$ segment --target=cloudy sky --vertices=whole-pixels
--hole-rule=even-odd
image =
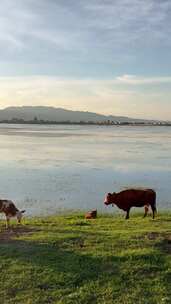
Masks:
[[[23,0],[1,0],[0,11],[0,108],[17,105],[49,105],[71,109],[94,111],[100,113],[119,115],[126,115],[134,117],[155,118],[171,120],[171,0],[165,0]]]

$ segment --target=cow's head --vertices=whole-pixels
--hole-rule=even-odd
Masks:
[[[21,222],[21,221],[23,214],[25,211],[26,210],[20,210],[22,211],[17,211],[16,215],[19,225]]]
[[[113,194],[109,193],[108,193],[105,198],[104,203],[106,205],[114,204],[115,198],[116,193],[111,193]]]

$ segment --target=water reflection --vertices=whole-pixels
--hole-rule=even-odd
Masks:
[[[171,127],[110,127],[88,126],[64,126],[0,125],[0,155],[1,163],[0,167],[1,197],[7,197],[15,200],[19,206],[28,209],[28,214],[56,213],[61,209],[70,208],[87,209],[95,207],[104,211],[103,200],[104,193],[107,191],[117,191],[126,186],[143,186],[154,187],[158,193],[158,203],[161,208],[168,208],[170,204],[171,164],[170,152],[171,150]]]

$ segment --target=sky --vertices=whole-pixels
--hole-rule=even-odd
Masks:
[[[1,0],[0,13],[0,108],[11,106],[39,105],[61,107],[74,110],[92,111],[99,113],[128,116],[132,117],[171,120],[171,0],[55,0]]]

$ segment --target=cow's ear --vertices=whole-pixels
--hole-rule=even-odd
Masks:
[[[108,196],[111,196],[113,194],[109,193],[108,192]]]

